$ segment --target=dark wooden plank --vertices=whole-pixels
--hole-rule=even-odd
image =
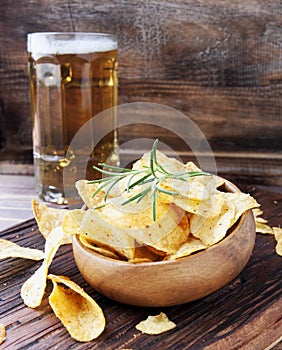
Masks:
[[[282,259],[274,253],[275,243],[273,237],[258,234],[252,256],[243,272],[224,288],[200,300],[187,304],[167,308],[149,309],[125,305],[113,301],[101,295],[88,286],[79,273],[74,263],[70,246],[61,247],[50,269],[51,273],[67,275],[82,286],[103,308],[107,322],[106,330],[98,339],[89,343],[79,343],[72,340],[56,318],[48,305],[47,298],[50,288],[49,284],[42,305],[34,310],[25,307],[20,298],[20,286],[40,264],[18,259],[8,259],[0,262],[0,321],[7,326],[7,339],[1,348],[10,350],[23,349],[92,349],[190,349],[194,350],[205,349],[247,349],[256,350],[265,349],[276,342],[282,333],[281,309],[282,305],[282,286],[281,277]],[[282,225],[282,193],[267,191],[260,187],[240,185],[243,190],[254,195],[260,203],[271,225]],[[0,237],[9,239],[22,245],[43,248],[44,241],[39,233],[34,219],[0,233]],[[149,315],[163,311],[177,324],[176,329],[158,336],[142,335],[134,326]]]

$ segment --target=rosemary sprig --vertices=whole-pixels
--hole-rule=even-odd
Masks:
[[[169,190],[162,188],[161,185],[166,179],[186,181],[191,177],[209,175],[211,174],[200,171],[188,172],[184,171],[175,173],[171,173],[165,169],[157,160],[157,153],[158,139],[156,139],[153,144],[150,154],[149,166],[144,166],[140,169],[132,169],[124,168],[108,165],[104,163],[98,163],[99,167],[93,166],[94,169],[105,176],[100,179],[87,182],[90,184],[98,183],[100,185],[93,194],[93,197],[101,191],[105,189],[104,202],[106,202],[110,192],[117,183],[126,178],[128,179],[126,189],[125,191],[129,193],[131,189],[135,188],[137,186],[147,185],[136,194],[124,201],[122,205],[128,204],[134,201],[138,203],[147,195],[150,194],[152,206],[152,215],[154,222],[156,219],[156,203],[160,193],[171,195],[178,195],[178,191]],[[102,206],[96,207],[101,208]]]

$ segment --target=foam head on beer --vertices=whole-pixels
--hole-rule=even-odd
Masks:
[[[42,35],[43,33],[32,33],[28,34],[27,47],[27,51],[31,53],[33,58],[37,59],[39,54],[52,54],[56,55],[69,54],[83,54],[99,52],[104,52],[111,51],[117,49],[117,41],[113,36],[105,34],[95,33],[44,33],[47,35]]]

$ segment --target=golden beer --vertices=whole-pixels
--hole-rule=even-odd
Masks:
[[[37,194],[46,201],[61,203],[65,202],[63,186],[63,171],[65,167],[71,167],[71,158],[66,159],[66,153],[75,134],[85,122],[102,111],[117,105],[117,91],[118,87],[117,68],[117,42],[111,35],[90,33],[34,33],[28,35],[28,46],[30,85],[31,109],[33,120],[33,136],[34,164]],[[96,175],[92,167],[99,162],[105,162],[112,156],[111,164],[118,161],[116,152],[117,142],[115,127],[116,120],[114,114],[111,123],[111,131],[98,143],[93,139],[93,144],[97,144],[90,156],[86,177],[92,180]]]

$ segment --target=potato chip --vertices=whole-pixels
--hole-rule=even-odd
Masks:
[[[0,345],[5,341],[6,337],[6,332],[5,325],[1,323],[0,324]]]
[[[209,174],[209,175],[191,177],[186,181],[179,179],[171,179],[169,178],[160,183],[160,187],[166,190],[175,191],[179,194],[177,195],[172,195],[161,193],[160,196],[162,202],[169,203],[174,203],[179,207],[189,212],[196,213],[208,216],[216,216],[221,210],[215,211],[219,204],[215,203],[212,207],[210,204],[213,199],[213,194],[216,190],[216,188],[224,184],[224,180],[220,177]],[[158,163],[167,171],[172,173],[191,172],[200,172],[201,170],[192,162],[184,164],[173,158],[168,157],[162,153],[157,151]],[[140,160],[133,164],[133,169],[142,169],[142,167],[149,167],[151,154],[146,152]],[[202,208],[200,205],[204,200],[209,202]]]
[[[94,209],[88,209],[85,214],[81,223],[81,229],[86,232],[90,239],[98,245],[102,245],[111,248],[120,255],[125,257],[128,259],[133,259],[135,250],[135,241],[132,237],[127,234],[126,229],[119,228],[107,222],[98,215],[98,211]]]
[[[143,246],[137,246],[135,249],[135,257],[133,261],[134,263],[134,260],[143,259],[145,259],[149,261],[157,261],[165,255],[162,251],[160,255],[160,252],[149,246],[141,245]]]
[[[276,249],[275,247],[276,253],[281,256],[282,256],[282,240],[279,240],[276,245]]]
[[[256,227],[256,233],[269,234],[274,234],[274,233],[271,227],[267,224],[268,222],[267,220],[261,217],[261,216],[263,213],[263,211],[262,210],[258,208],[253,208],[252,211],[254,216]]]
[[[172,173],[177,173],[183,171],[185,171],[185,165],[181,162],[176,159],[177,158],[168,157],[163,153],[159,151],[156,151],[156,155],[158,160],[158,163],[162,165],[163,168]],[[150,165],[151,152],[147,152],[138,160],[133,164],[132,169],[140,170],[141,169]]]
[[[263,211],[259,208],[253,208],[252,211],[255,218],[262,215],[263,213]]]
[[[174,254],[170,255],[165,259],[168,260],[173,260],[187,256],[192,254],[193,253],[207,248],[208,247],[204,244],[203,244],[201,240],[194,237],[190,235],[187,241],[188,242],[183,243],[178,250]]]
[[[276,246],[275,250],[276,248],[276,253],[281,256],[282,256],[282,228],[280,227],[272,227],[275,238],[277,242]]]
[[[20,246],[15,243],[8,241],[9,240],[0,239],[0,261],[1,259],[10,258],[21,258],[35,260],[40,260],[44,259],[44,252],[40,250]]]
[[[172,205],[157,202],[157,210],[156,221],[153,220],[152,215],[152,205],[146,210],[136,213],[132,213],[124,212],[110,204],[98,210],[98,214],[113,230],[122,229],[124,233],[132,237],[140,244],[144,244],[152,247],[160,251],[171,253],[175,252],[182,243],[187,239],[189,232],[189,227],[188,222],[183,210]]]
[[[62,229],[66,235],[72,236],[78,234],[84,234],[84,232],[81,228],[80,226],[83,218],[85,214],[85,210],[79,209],[74,209],[76,210],[69,211],[66,213],[63,219],[62,224]]]
[[[272,228],[268,225],[266,223],[262,223],[256,220],[255,222],[256,226],[256,233],[267,234],[274,234]]]
[[[190,229],[193,236],[200,239],[204,245],[209,246],[213,245],[217,243],[225,237],[227,232],[228,228],[232,226],[233,222],[233,219],[235,215],[235,209],[232,207],[230,207],[225,204],[222,208],[222,212],[218,216],[209,218],[202,217],[199,215],[195,215],[191,218],[190,223]]]
[[[102,309],[99,306],[84,290],[68,278],[64,276],[57,276],[51,274],[47,277],[53,281],[53,290],[49,297],[49,303],[55,314],[63,324],[73,339],[82,342],[86,342],[95,339],[104,331],[106,323]]]
[[[25,304],[31,308],[35,308],[40,305],[43,297],[46,286],[46,280],[48,272],[48,269],[58,249],[64,240],[65,239],[65,235],[59,226],[51,231],[47,237],[45,242],[45,246],[44,259],[42,264],[39,268],[23,285],[21,289],[21,296]]]
[[[80,180],[76,181],[75,186],[77,190],[79,195],[82,199],[83,201],[89,209],[93,209],[102,204],[103,202],[104,192],[98,192],[93,198],[93,195],[99,186],[100,185],[95,183],[90,185],[89,181],[85,180]]]
[[[128,260],[129,263],[137,264],[144,263],[152,262],[153,261],[147,258],[135,258],[131,260]]]
[[[224,203],[224,197],[220,195],[216,194],[211,194],[208,198],[204,200],[198,199],[193,199],[187,196],[183,196],[182,194],[174,196],[167,195],[162,193],[160,196],[160,201],[167,203],[174,203],[178,207],[190,213],[196,214],[201,216],[209,218],[218,216],[221,212],[221,209]]]
[[[95,245],[95,242],[91,241],[88,236],[84,235],[81,234],[79,237],[80,242],[86,247],[106,257],[119,260],[120,259],[118,255],[113,252],[106,247],[99,247]]]
[[[66,209],[60,209],[47,207],[44,203],[40,203],[33,199],[32,202],[32,207],[34,214],[36,220],[40,231],[45,240],[52,230],[57,227],[61,227],[65,214],[70,211]],[[69,244],[72,242],[71,237],[66,235],[62,244]]]
[[[254,198],[247,194],[241,192],[231,193],[218,192],[217,196],[221,196],[224,200],[223,206],[221,208],[221,212],[217,216],[208,218],[197,215],[192,216],[190,223],[190,230],[193,235],[201,240],[205,245],[209,246],[213,245],[217,243],[226,236],[228,230],[239,218],[244,212],[255,207],[259,205]]]
[[[275,237],[276,240],[278,241],[282,240],[282,228],[280,227],[272,227],[273,233]]]
[[[167,315],[162,312],[158,315],[154,316],[150,316],[145,320],[136,325],[136,329],[144,333],[151,335],[157,335],[170,330],[176,327],[176,324],[168,319]]]

